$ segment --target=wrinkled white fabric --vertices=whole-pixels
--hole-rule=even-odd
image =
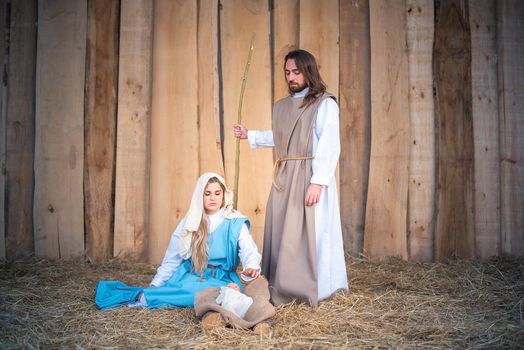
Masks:
[[[192,233],[198,230],[203,214],[203,196],[205,188],[209,180],[214,177],[218,178],[226,190],[224,194],[224,202],[225,218],[238,218],[243,216],[233,208],[233,192],[227,188],[225,181],[221,175],[212,172],[208,172],[201,175],[196,184],[192,197],[189,209],[185,217],[185,222],[182,233],[181,231],[178,247],[180,255],[183,259],[188,259],[191,255],[191,247]]]
[[[220,292],[216,300],[217,304],[221,305],[222,307],[238,316],[238,317],[243,318],[253,302],[252,298],[244,294],[229,287],[225,286],[220,288]]]

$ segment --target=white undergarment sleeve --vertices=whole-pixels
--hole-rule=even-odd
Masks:
[[[241,230],[238,243],[239,245],[239,257],[241,261],[243,269],[245,270],[249,268],[259,271],[261,270],[260,263],[261,265],[261,255],[258,250],[258,248],[248,229],[246,224],[243,224]],[[247,276],[242,275],[240,276],[244,281],[249,282],[253,280],[253,278]]]
[[[248,141],[252,149],[274,147],[273,134],[272,130],[265,130],[261,131],[257,130],[248,130]]]
[[[335,178],[335,174],[340,152],[339,113],[339,108],[335,101],[330,98],[326,98],[320,105],[318,110],[314,128],[313,146],[314,156],[312,163],[313,174],[310,182],[313,183],[327,186]]]
[[[158,267],[157,272],[150,284],[151,286],[160,287],[164,285],[169,279],[176,270],[183,260],[179,253],[179,240],[185,224],[185,216],[179,223],[176,228],[171,237],[170,242],[167,249],[163,260],[160,266]]]

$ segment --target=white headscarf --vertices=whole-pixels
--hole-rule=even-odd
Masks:
[[[233,208],[233,192],[227,188],[225,181],[221,175],[212,172],[208,172],[201,175],[197,181],[192,197],[189,209],[186,215],[186,221],[180,237],[179,246],[179,250],[180,256],[184,259],[191,257],[191,247],[192,233],[198,230],[202,217],[204,209],[203,202],[203,197],[205,188],[211,178],[216,177],[225,188],[223,209],[226,218],[236,218],[244,216]]]

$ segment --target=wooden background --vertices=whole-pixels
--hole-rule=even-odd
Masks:
[[[160,262],[174,228],[187,209],[196,178],[206,170],[222,173],[231,187],[234,179],[235,143],[231,129],[236,119],[241,81],[252,32],[257,36],[245,94],[243,121],[250,129],[270,129],[272,103],[287,94],[282,68],[284,54],[297,47],[314,53],[329,91],[339,97],[342,150],[338,174],[345,250],[352,255],[380,259],[395,256],[415,262],[475,257],[481,259],[502,255],[524,256],[524,3],[517,0],[155,0],[0,0],[0,19],[4,33],[0,37],[0,55],[4,63],[1,98],[0,258],[15,259],[33,255],[57,259],[83,256],[92,261],[103,261],[115,257]],[[271,184],[273,156],[271,150],[251,150],[241,142],[239,209],[251,219],[254,238],[261,249],[266,202]]]

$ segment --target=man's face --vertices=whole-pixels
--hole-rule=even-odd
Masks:
[[[294,93],[304,90],[307,86],[305,78],[303,74],[297,67],[294,59],[288,59],[285,64],[285,70],[284,68],[286,80],[288,84],[290,92],[291,91]]]

